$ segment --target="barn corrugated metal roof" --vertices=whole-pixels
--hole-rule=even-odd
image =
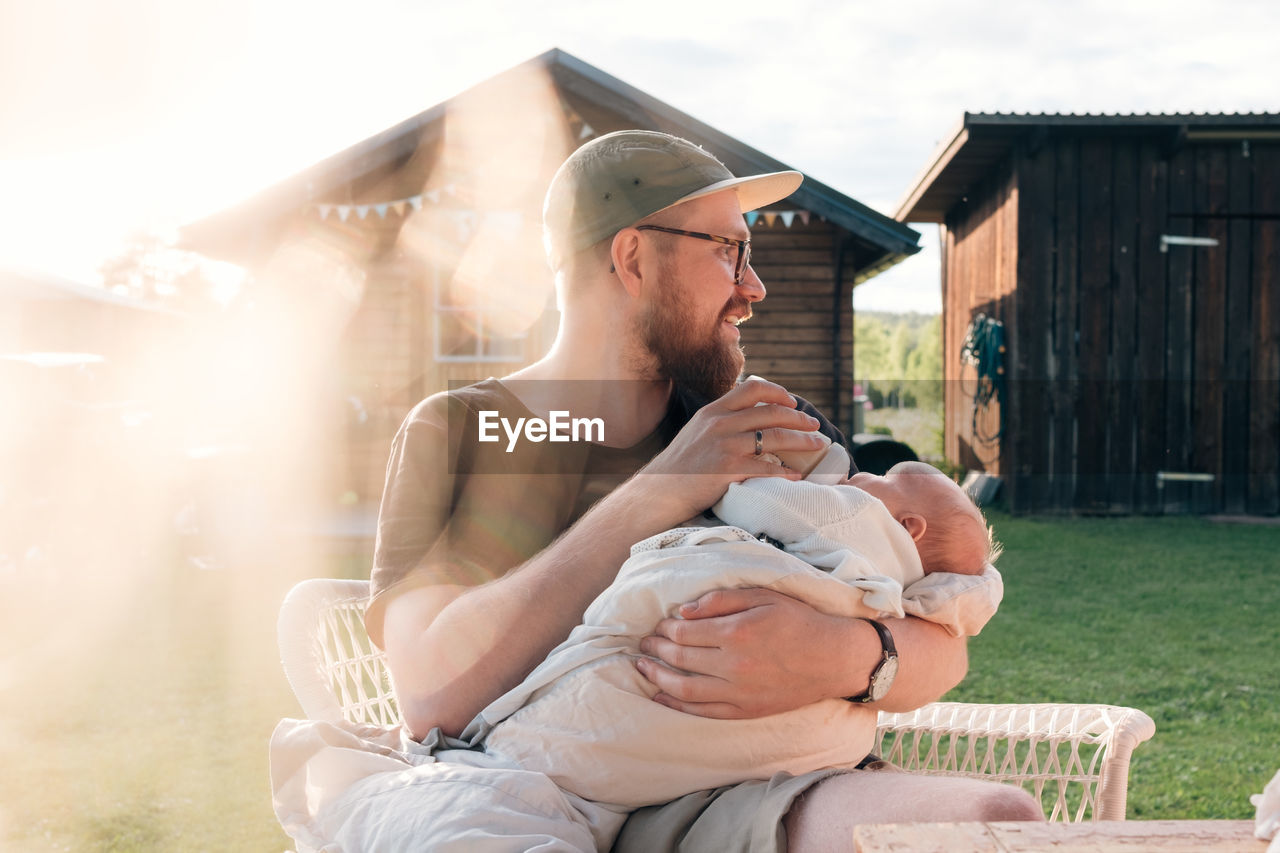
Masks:
[[[1006,155],[1016,140],[1035,134],[1065,133],[1084,134],[1156,135],[1165,139],[1171,149],[1182,141],[1240,139],[1280,140],[1280,113],[1234,112],[1144,113],[965,113],[955,130],[947,136],[914,181],[895,211],[894,218],[901,222],[943,222],[949,208]]]

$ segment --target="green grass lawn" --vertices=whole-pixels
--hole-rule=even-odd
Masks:
[[[994,528],[1007,549],[999,564],[1007,587],[1000,613],[970,645],[971,669],[967,680],[946,698],[979,702],[1093,702],[1132,706],[1146,711],[1156,723],[1156,736],[1135,751],[1130,773],[1129,817],[1147,819],[1253,817],[1247,795],[1259,792],[1280,766],[1280,528],[1273,526],[1225,525],[1192,518],[1030,519],[993,515]]]
[[[266,741],[278,718],[300,714],[278,666],[274,634],[275,613],[283,593],[301,576],[344,572],[336,561],[298,552],[237,568],[203,572],[175,561],[120,577],[120,567],[90,565],[57,578],[0,579],[0,629],[6,652],[0,659],[0,828],[0,850],[280,851],[290,847],[270,809]],[[1154,717],[1158,734],[1134,754],[1129,813],[1136,818],[1244,818],[1253,815],[1248,800],[1280,766],[1280,605],[1279,528],[1217,525],[1189,518],[1040,520],[993,516],[1007,551],[1000,564],[1008,586],[1002,611],[971,645],[972,674],[949,698],[971,701],[1078,701],[1134,705]]]

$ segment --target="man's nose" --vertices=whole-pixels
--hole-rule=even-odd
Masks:
[[[766,297],[766,288],[752,266],[748,264],[740,281],[737,286],[744,298],[751,302],[760,302]]]

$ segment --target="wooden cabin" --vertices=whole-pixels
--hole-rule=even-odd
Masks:
[[[944,318],[945,452],[951,459],[1002,478],[1010,506],[1017,512],[1277,514],[1280,507],[1280,114],[1112,115],[966,114],[908,192],[895,215],[900,222],[940,224]]]
[[[377,498],[391,436],[405,414],[419,399],[454,384],[506,374],[541,357],[554,338],[558,316],[541,242],[541,202],[551,175],[571,150],[594,136],[629,127],[667,131],[703,145],[740,176],[790,167],[559,50],[552,50],[331,157],[233,208],[186,227],[183,241],[191,249],[247,267],[266,285],[310,306],[333,305],[335,339],[314,341],[317,351],[336,350],[337,397],[358,401],[364,418],[347,442],[357,457],[346,487],[363,498]],[[852,287],[918,251],[917,232],[808,177],[794,196],[748,217],[753,234],[753,265],[768,287],[768,298],[741,332],[749,371],[777,380],[847,425],[852,415]],[[301,269],[305,274],[279,275],[281,269]]]
[[[45,353],[75,353],[103,357],[122,369],[135,369],[154,356],[155,351],[182,337],[187,320],[180,313],[143,300],[54,276],[17,269],[0,269],[0,354]]]

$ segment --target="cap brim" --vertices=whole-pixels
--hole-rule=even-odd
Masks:
[[[662,210],[729,189],[734,189],[738,196],[741,212],[747,212],[786,198],[798,189],[803,180],[803,174],[797,171],[785,171],[773,173],[733,178],[720,181],[682,197]]]

